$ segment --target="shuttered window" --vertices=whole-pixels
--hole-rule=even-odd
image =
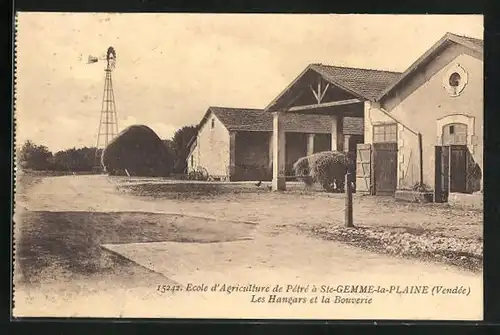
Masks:
[[[378,125],[374,125],[373,128],[373,142],[376,143],[388,143],[397,142],[397,124],[382,124]]]

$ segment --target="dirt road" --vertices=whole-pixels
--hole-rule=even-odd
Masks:
[[[16,315],[40,314],[49,315],[164,317],[232,317],[259,318],[263,317],[310,318],[342,318],[477,319],[482,317],[482,276],[449,267],[409,260],[397,259],[309,236],[298,230],[296,225],[317,222],[341,223],[343,212],[342,195],[316,196],[310,194],[258,192],[231,193],[214,196],[180,200],[158,197],[147,197],[123,193],[116,186],[129,183],[126,179],[101,176],[66,176],[41,179],[24,191],[20,187],[17,203],[20,209],[32,211],[74,212],[124,212],[171,213],[211,218],[218,220],[243,220],[257,223],[251,234],[251,240],[217,243],[184,243],[168,242],[108,244],[104,247],[164,276],[164,281],[154,277],[131,286],[121,283],[114,285],[100,285],[97,278],[84,284],[103,288],[93,293],[86,292],[61,293],[61,285],[54,283],[39,287],[24,287],[20,285],[16,289]],[[400,294],[392,295],[382,294],[374,295],[372,304],[355,305],[335,304],[262,304],[253,302],[250,294],[221,294],[206,292],[160,293],[157,288],[164,283],[173,284],[172,280],[183,285],[190,283],[202,285],[227,284],[292,285],[332,285],[375,285],[383,287],[413,285],[443,286],[453,288],[461,286],[469,290],[469,295],[450,294],[437,296]],[[366,224],[382,223],[386,220],[399,220],[398,216],[381,208],[366,206],[367,199],[355,198],[355,218]],[[446,219],[437,217],[431,213],[426,219],[446,223]],[[310,290],[306,299],[312,298]]]

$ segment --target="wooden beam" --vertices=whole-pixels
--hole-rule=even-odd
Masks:
[[[320,102],[322,101],[326,93],[328,88],[329,88],[329,84],[328,82],[322,93],[321,94],[320,98]]]
[[[313,105],[295,106],[288,109],[286,110],[290,112],[301,111],[311,109],[313,109],[331,107],[346,105],[358,103],[361,103],[362,101],[358,99],[347,99],[349,100],[344,100],[325,103],[315,104]]]
[[[318,103],[319,104],[320,102],[320,98],[317,92],[315,91],[311,85],[309,85],[310,89]]]

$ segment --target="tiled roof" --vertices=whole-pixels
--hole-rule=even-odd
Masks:
[[[273,114],[259,109],[250,109],[219,107],[210,107],[210,111],[221,121],[228,130],[233,131],[252,131],[273,132]],[[286,132],[319,133],[327,134],[331,133],[332,128],[331,123],[331,117],[327,115],[316,115],[306,114],[290,113],[284,115],[284,127]],[[345,133],[352,134],[363,134],[363,121],[359,118],[349,118],[345,117],[344,126]]]
[[[369,100],[373,100],[386,88],[392,83],[398,79],[401,74],[400,72],[346,67],[332,66],[320,64],[313,64],[309,67],[316,71],[326,79],[339,86],[361,97]]]

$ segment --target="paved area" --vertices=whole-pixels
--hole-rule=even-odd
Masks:
[[[337,195],[319,197],[311,195],[259,193],[231,194],[214,197],[180,201],[168,199],[135,196],[117,191],[116,186],[124,181],[100,176],[69,176],[43,179],[31,187],[20,204],[25,210],[76,211],[138,211],[162,213],[178,213],[222,219],[253,221],[259,223],[250,240],[218,243],[183,243],[169,242],[113,244],[104,247],[164,276],[167,285],[191,283],[197,285],[229,284],[290,285],[380,285],[384,287],[411,285],[441,285],[452,288],[458,285],[470,289],[470,295],[421,295],[375,294],[371,304],[356,305],[346,304],[299,304],[251,303],[251,294],[243,293],[223,294],[210,292],[157,292],[158,282],[147,282],[131,287],[124,286],[108,287],[91,294],[74,292],[70,299],[57,294],[59,289],[56,284],[39,288],[15,289],[20,314],[38,313],[89,316],[181,317],[308,318],[341,318],[480,319],[482,315],[482,276],[444,266],[394,258],[361,250],[333,242],[321,240],[308,236],[296,229],[294,225],[321,220],[331,220],[333,224],[341,222],[343,214],[343,199]],[[399,218],[384,208],[363,207],[366,199],[356,198],[357,213],[367,224]],[[430,214],[427,219],[446,223],[446,219]],[[309,299],[317,295],[310,292],[305,295]]]

